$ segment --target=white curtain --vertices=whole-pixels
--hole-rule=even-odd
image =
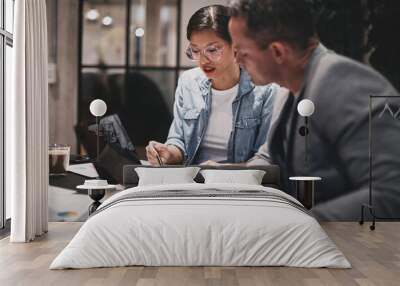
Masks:
[[[26,242],[30,241],[46,232],[48,228],[48,114],[47,49],[47,32],[45,0],[15,0],[14,50],[13,93],[11,97],[6,98],[6,187],[11,189],[11,231],[10,242]]]

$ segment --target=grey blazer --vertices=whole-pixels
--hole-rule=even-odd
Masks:
[[[282,119],[281,112],[288,98],[288,90],[282,89],[275,98],[270,132],[266,142],[249,164],[278,163],[283,170],[283,185],[291,186],[287,176],[304,175],[320,176],[324,179],[317,185],[315,215],[321,219],[351,220],[359,218],[361,203],[368,202],[369,178],[369,150],[368,137],[369,95],[398,95],[394,87],[379,73],[367,66],[327,50],[321,43],[314,51],[307,66],[301,96],[295,99],[294,105],[306,97],[315,103],[315,113],[310,117],[309,156],[309,164],[306,168],[304,157],[305,148],[304,137],[299,134],[298,130],[305,120],[296,111],[289,123],[290,131],[285,162],[277,162],[275,151],[280,143],[274,137],[277,133],[277,127]],[[400,216],[400,120],[395,120],[378,121],[374,128],[374,138],[379,138],[379,154],[373,158],[374,194],[374,201],[377,207],[377,214],[381,216]],[[375,108],[372,113],[376,114],[381,111]]]

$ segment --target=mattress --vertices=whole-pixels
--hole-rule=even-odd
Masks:
[[[50,265],[50,269],[109,267],[140,265],[149,266],[277,266],[351,268],[350,264],[343,254],[325,232],[314,217],[295,199],[279,190],[262,186],[231,184],[200,184],[194,183],[157,186],[143,186],[124,190],[105,201],[99,208],[83,225],[75,236]]]

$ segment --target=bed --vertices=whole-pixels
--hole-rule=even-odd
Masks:
[[[50,265],[50,269],[112,267],[136,265],[153,266],[276,266],[350,268],[350,263],[327,235],[313,216],[295,199],[279,190],[279,169],[275,166],[252,167],[266,172],[262,180],[262,185],[251,185],[231,183],[202,183],[201,175],[195,178],[196,183],[174,184],[164,184],[148,186],[136,186],[138,181],[134,166],[124,166],[124,183],[128,188],[106,200],[86,222],[72,240]],[[217,167],[203,167],[211,170]]]

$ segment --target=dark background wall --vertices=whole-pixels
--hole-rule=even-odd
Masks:
[[[399,91],[400,89],[400,0],[309,0],[312,4],[316,17],[318,32],[322,42],[329,48],[337,52],[372,66],[386,76]]]

